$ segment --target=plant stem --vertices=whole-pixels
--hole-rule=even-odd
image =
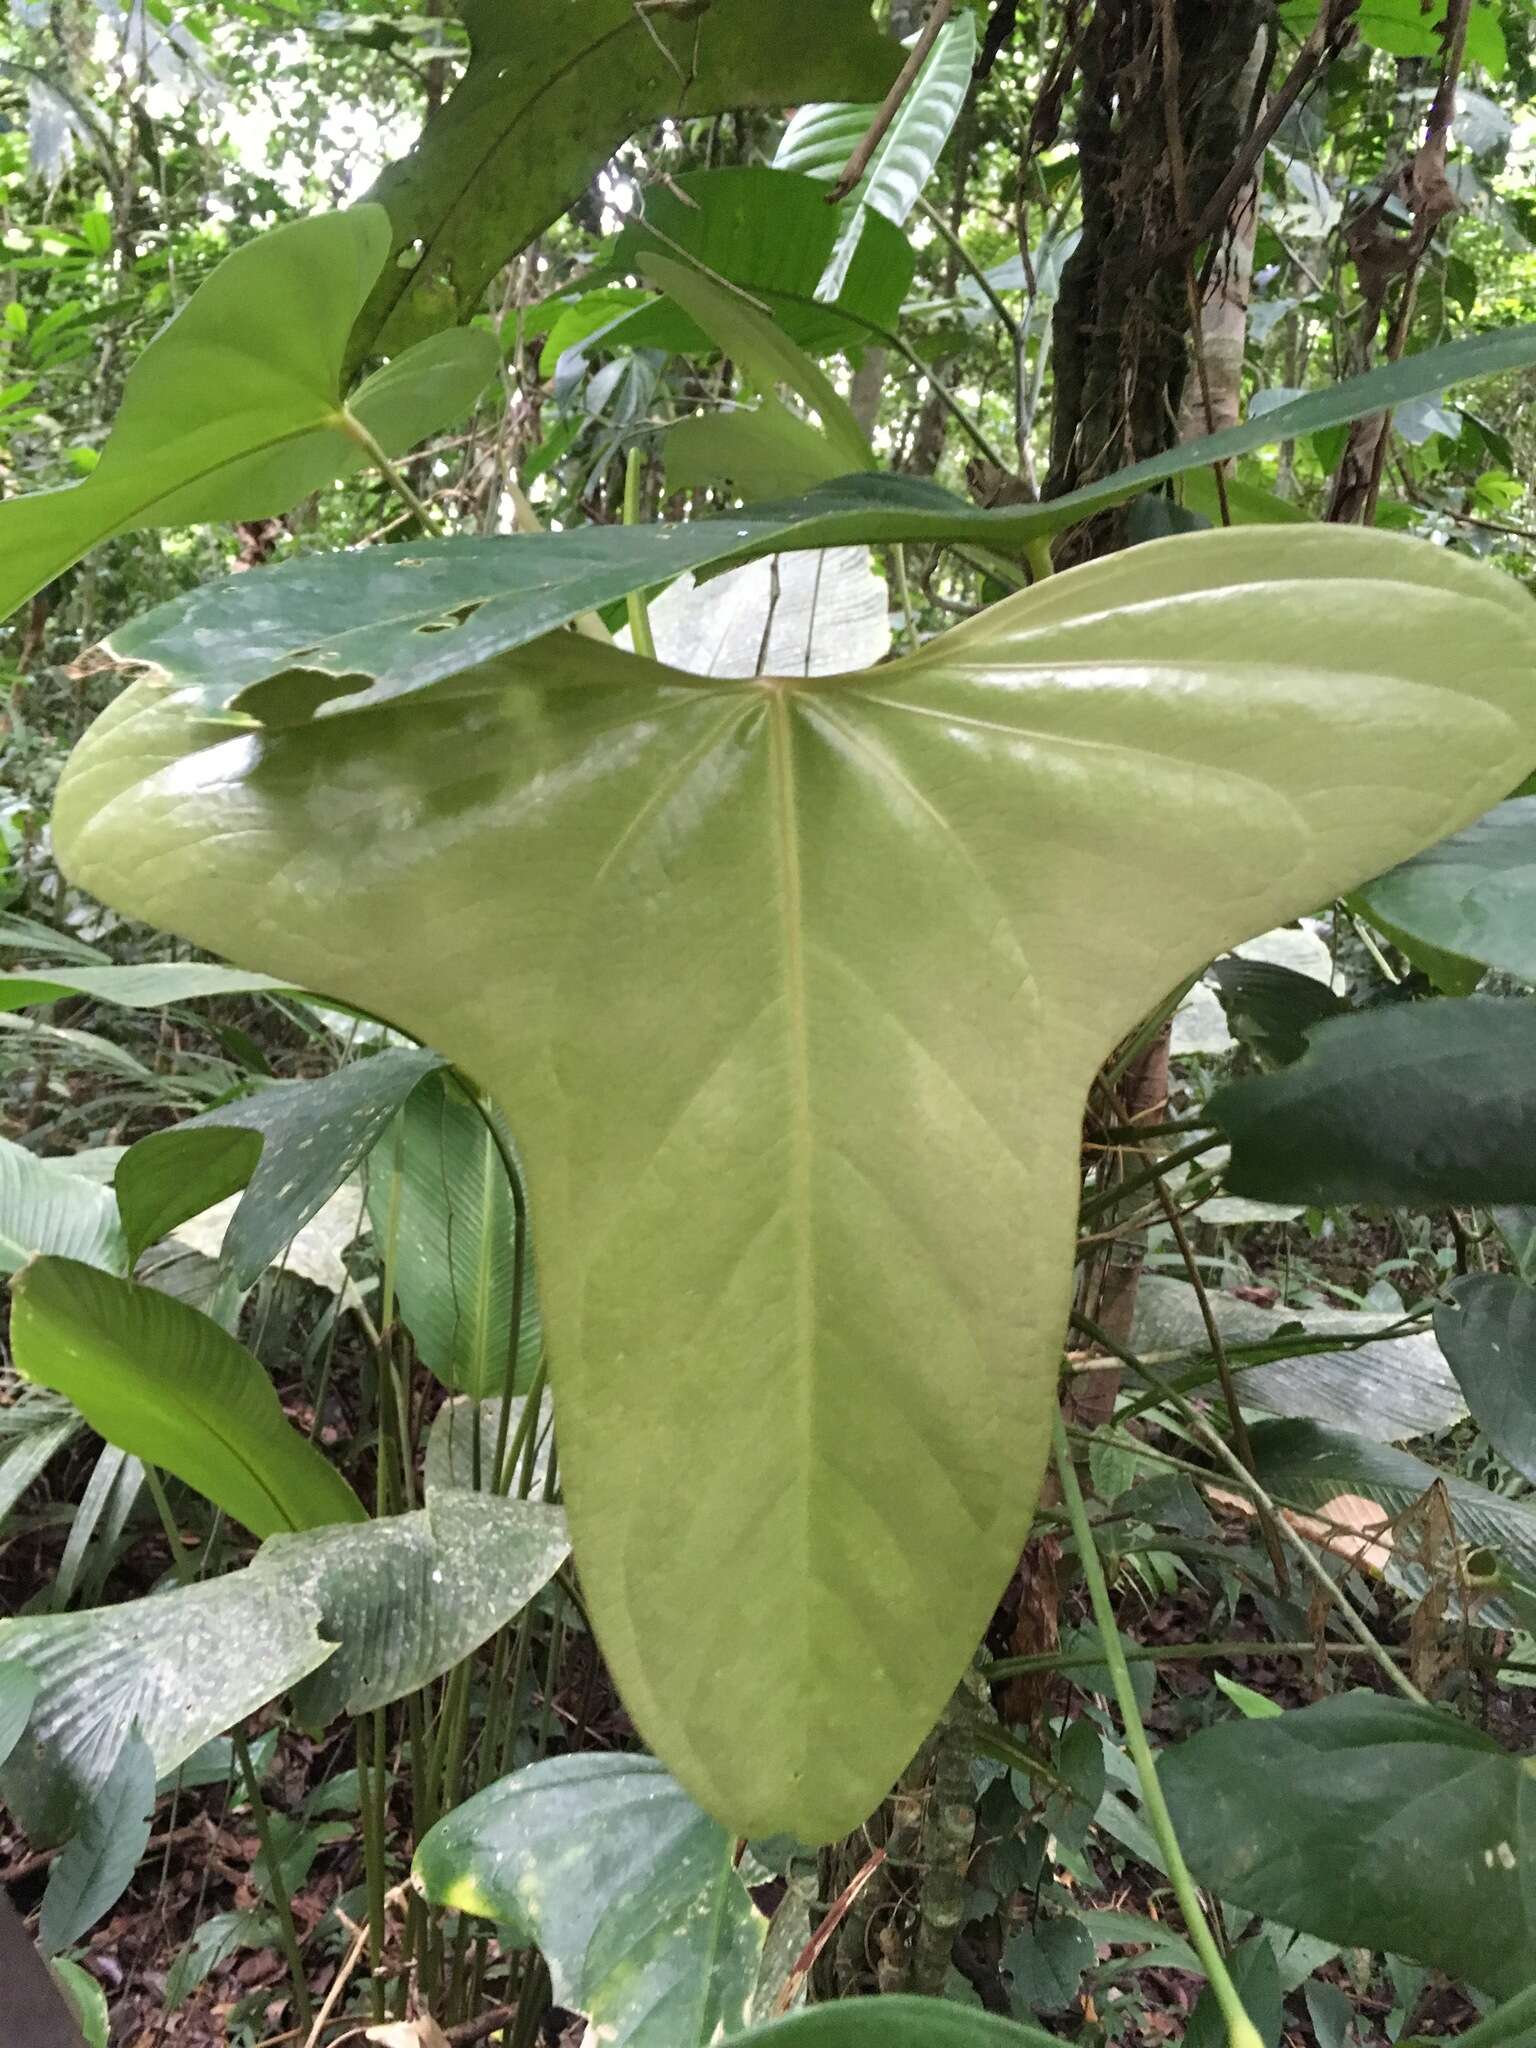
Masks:
[[[290,1900],[284,1881],[267,1808],[245,1737],[238,1729],[231,1734],[232,1751],[244,1780],[279,1922],[281,1945],[290,1971],[296,2020],[302,2029],[312,2024],[313,2010]]]
[[[414,514],[426,535],[437,536],[438,528],[431,511],[412,489],[404,475],[386,454],[369,431],[353,414],[343,409],[338,422],[341,431],[365,451],[404,505]]]
[[[1153,1646],[1133,1644],[1122,1648],[1127,1663],[1201,1662],[1234,1659],[1322,1654],[1347,1660],[1371,1656],[1363,1646],[1309,1641],[1272,1641],[1260,1639],[1230,1639],[1210,1642]],[[1098,1651],[1051,1652],[994,1660],[983,1667],[988,1683],[1040,1671],[1067,1671],[1104,1665],[1105,1659]]]
[[[634,653],[652,661],[657,657],[644,589],[628,593],[626,605]],[[626,528],[641,524],[641,488],[644,474],[645,458],[643,450],[637,444],[629,449],[626,461],[623,519]]]
[[[1246,2013],[1207,1921],[1192,1877],[1184,1860],[1141,1718],[1131,1675],[1059,1408],[1053,1408],[1053,1447],[1063,1499],[1069,1515],[1114,1688],[1141,1791],[1144,1811],[1157,1839],[1191,1939],[1225,2021],[1230,2048],[1262,2048],[1262,2038]]]

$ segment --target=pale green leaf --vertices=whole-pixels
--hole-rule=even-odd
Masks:
[[[319,1449],[288,1424],[266,1372],[254,1356],[207,1317],[167,1295],[96,1271],[71,1260],[52,1258],[35,1261],[13,1282],[11,1340],[16,1368],[28,1379],[68,1395],[97,1432],[130,1454],[173,1472],[259,1536],[363,1518],[361,1502]]]
[[[55,1957],[50,1960],[49,1967],[71,2009],[87,2048],[109,2048],[109,2015],[104,1991],[98,1981],[79,1964],[66,1957]]]
[[[45,1004],[76,996],[133,1009],[150,1008],[212,996],[281,991],[285,985],[271,977],[210,963],[174,963],[37,969],[0,974],[0,1012]]]
[[[0,1139],[0,1272],[14,1273],[36,1254],[52,1254],[76,1259],[107,1271],[125,1271],[127,1252],[110,1191],[68,1170],[67,1162],[50,1162],[7,1140]]]
[[[883,670],[816,680],[701,682],[569,634],[364,718],[222,738],[157,680],[131,689],[81,744],[58,794],[55,841],[71,878],[133,913],[390,1018],[483,1085],[508,1114],[528,1169],[566,1496],[583,1586],[605,1653],[641,1730],[694,1795],[739,1832],[837,1836],[867,1814],[931,1728],[1018,1558],[1045,1449],[1070,1285],[1081,1102],[1102,1057],[1174,987],[1224,948],[1295,915],[1479,814],[1536,753],[1536,611],[1513,581],[1442,551],[1367,532],[1247,529],[1160,542],[1052,579]]]

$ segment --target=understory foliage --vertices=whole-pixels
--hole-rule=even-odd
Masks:
[[[1536,387],[1536,5],[1496,0],[436,0],[420,13],[159,0],[15,0],[0,46],[0,1270],[9,1275],[0,1436],[0,1963],[28,2048],[185,2043],[844,2048],[1536,2042],[1536,515],[1529,396]]]

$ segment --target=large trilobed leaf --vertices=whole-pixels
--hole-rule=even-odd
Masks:
[[[489,334],[467,331],[439,336],[385,367],[342,405],[342,354],[352,323],[385,258],[390,225],[381,207],[366,207],[285,224],[239,249],[222,263],[132,366],[113,430],[95,470],[80,484],[10,499],[0,507],[0,616],[4,616],[99,541],[128,529],[278,514],[369,459],[350,429],[355,421],[392,455],[465,412],[496,369],[497,349]]]
[[[748,2020],[767,1928],[736,1868],[736,1842],[649,1756],[568,1756],[537,1763],[491,1786],[435,1825],[418,1848],[413,1872],[431,1901],[506,1924],[543,1950],[557,2003],[590,2016],[593,2037],[615,2048],[696,2048],[743,2033]]]
[[[635,6],[631,0],[525,0],[514,10],[495,0],[462,0],[473,51],[463,79],[409,156],[385,171],[369,195],[387,207],[393,229],[392,256],[358,321],[351,352],[354,362],[470,316],[494,272],[582,195],[592,178],[631,134],[665,116],[698,116],[746,106],[778,108],[806,99],[877,97],[893,78],[901,53],[877,34],[867,0],[822,0],[810,34],[801,0],[715,0],[691,19],[687,9]]]
[[[249,1571],[113,1607],[0,1622],[0,1660],[25,1663],[38,1686],[24,1735],[0,1768],[0,1795],[35,1845],[46,1846],[68,1834],[78,1810],[106,1781],[129,1729],[136,1725],[151,1749],[161,1778],[176,1770],[196,1750],[322,1663],[333,1649],[318,1633],[319,1609],[280,1584]]]
[[[867,1813],[935,1720],[1016,1561],[1034,1501],[1069,1294],[1081,1101],[1102,1056],[1168,991],[1224,947],[1295,915],[1480,813],[1536,744],[1536,611],[1511,581],[1439,551],[1373,534],[1232,532],[1171,539],[1051,580],[885,669],[806,682],[700,681],[568,635],[372,713],[261,734],[203,723],[163,682],[131,688],[84,739],[61,786],[54,829],[70,877],[124,909],[388,1016],[486,1085],[513,1121],[529,1172],[566,1497],[590,1611],[625,1697],[651,1744],[700,1801],[736,1830],[835,1837]]]
[[[294,1706],[305,1723],[320,1730],[341,1713],[357,1714],[392,1702],[432,1680],[472,1653],[535,1596],[570,1553],[564,1513],[554,1506],[453,1491],[432,1495],[425,1509],[364,1524],[271,1539],[251,1570],[273,1576],[299,1600],[316,1604],[324,1637],[339,1644],[335,1655],[296,1688]]]

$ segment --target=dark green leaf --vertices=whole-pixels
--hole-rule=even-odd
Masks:
[[[13,1658],[0,1664],[0,1765],[4,1762],[19,1741],[25,1729],[37,1696],[38,1684],[36,1677],[27,1665]]]
[[[1474,1419],[1503,1458],[1536,1484],[1536,1292],[1510,1275],[1476,1274],[1452,1282],[1453,1305],[1436,1309],[1435,1333],[1464,1393]]]
[[[1358,892],[1369,914],[1379,914],[1393,931],[1536,984],[1536,797],[1519,797],[1501,804],[1468,828],[1405,863]]]
[[[1231,1085],[1213,1095],[1207,1112],[1234,1147],[1225,1182],[1233,1192],[1266,1200],[1319,1204],[1366,1202],[1440,1207],[1452,1202],[1520,1203],[1536,1197],[1536,1002],[1470,1000],[1402,1004],[1324,1023],[1313,1032],[1305,1058],[1280,1073]]]
[[[223,1201],[249,1182],[263,1151],[263,1137],[256,1131],[216,1125],[193,1128],[187,1125],[152,1134],[129,1147],[115,1170],[113,1190],[131,1268],[146,1249],[171,1233],[180,1224]]]
[[[767,1929],[735,1867],[735,1841],[695,1806],[655,1760],[633,1755],[583,1755],[547,1760],[517,1772],[468,1801],[429,1831],[417,1851],[413,1874],[433,1903],[495,1921],[542,1949],[557,2004],[586,2015],[609,2048],[695,2048],[744,2031]]]
[[[1008,1940],[1003,1952],[1002,1969],[1012,1982],[1014,2009],[1025,2012],[1057,2013],[1068,2010],[1077,2000],[1083,1974],[1096,1960],[1096,1944],[1087,1927],[1072,1914],[1039,1918],[1031,1926],[1021,1929]]]
[[[1501,1751],[1490,1739],[1443,1711],[1356,1692],[1268,1721],[1227,1721],[1162,1754],[1159,1772],[1184,1851],[1197,1880],[1220,1897],[1278,1922],[1347,1946],[1387,1950],[1437,1967],[1499,1996],[1508,1996],[1536,1979],[1536,1764]]]
[[[1285,1065],[1300,1059],[1307,1049],[1307,1034],[1318,1022],[1347,1013],[1347,1006],[1322,980],[1267,961],[1232,955],[1214,962],[1207,975],[1216,985],[1233,1037],[1250,1045],[1271,1063]]]
[[[12,1346],[17,1369],[28,1379],[67,1394],[98,1433],[142,1460],[169,1469],[259,1536],[364,1518],[357,1496],[314,1445],[289,1425],[262,1365],[214,1322],[172,1297],[61,1258],[34,1261],[13,1283]]]
[[[280,1934],[275,1919],[253,1911],[237,1911],[215,1914],[198,1925],[185,1947],[177,1954],[166,1976],[163,1998],[166,2012],[175,2012],[218,1966],[243,1949],[275,1947]]]
[[[39,1944],[45,1954],[55,1954],[78,1940],[115,1904],[130,1881],[148,1840],[155,1799],[156,1776],[153,1755],[136,1727],[129,1730],[107,1777],[83,1809],[75,1834],[50,1869],[40,1912]]]
[[[1274,1949],[1268,1939],[1261,1935],[1237,1946],[1230,1959],[1230,1974],[1244,2007],[1265,2048],[1278,2048],[1284,2023],[1282,1992]],[[1184,2035],[1183,2048],[1225,2048],[1229,2038],[1227,2024],[1211,1987],[1207,1984],[1198,1997]]]
[[[888,1995],[877,1999],[844,2000],[795,2014],[752,2032],[747,2040],[764,2048],[1059,2048],[1058,2036],[943,2000]]]
[[[806,34],[801,0],[717,0],[694,19],[663,8],[641,12],[627,0],[523,0],[514,17],[498,0],[469,0],[462,8],[473,51],[463,79],[409,157],[386,170],[369,195],[387,207],[393,230],[389,260],[357,324],[350,355],[354,363],[474,314],[487,283],[513,255],[582,196],[592,179],[630,135],[667,116],[691,118],[746,107],[782,108],[802,100],[878,96],[893,79],[901,54],[876,33],[867,0],[821,0],[814,37]],[[649,188],[648,206],[663,189]]]

